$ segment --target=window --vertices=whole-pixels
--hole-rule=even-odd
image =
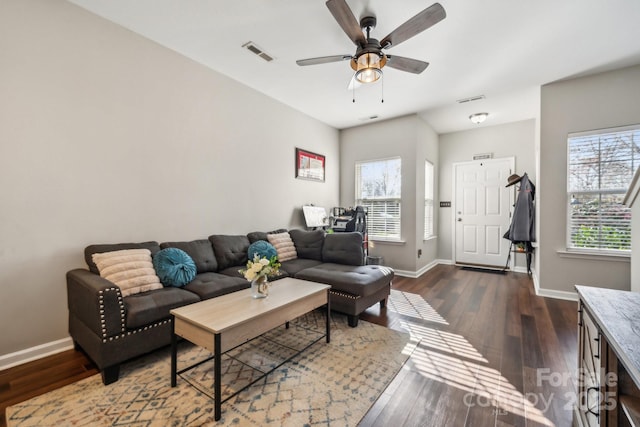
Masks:
[[[367,211],[367,225],[369,237],[390,240],[400,240],[401,206],[401,158],[396,158],[382,160],[361,162],[356,163],[355,175],[356,179],[356,204],[364,207]]]
[[[424,239],[428,239],[434,236],[434,171],[434,167],[432,163],[427,160],[425,162],[425,185],[424,208]]]
[[[628,127],[570,134],[568,140],[568,248],[598,251],[630,251],[631,241],[631,214],[630,209],[621,204],[640,161],[640,125]]]

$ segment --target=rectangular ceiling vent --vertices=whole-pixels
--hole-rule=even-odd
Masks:
[[[242,45],[242,47],[245,48],[259,57],[268,62],[273,61],[274,57],[266,53],[254,43],[250,41]]]
[[[474,101],[485,99],[485,96],[483,95],[477,95],[479,96],[475,96],[458,100],[457,99],[457,103],[462,104]]]

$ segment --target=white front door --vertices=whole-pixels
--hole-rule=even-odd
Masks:
[[[496,267],[504,267],[507,260],[510,242],[502,237],[510,226],[510,210],[513,204],[513,187],[506,188],[507,180],[514,169],[514,159],[509,157],[504,159],[493,159],[454,164],[454,204],[453,209],[455,225],[455,245],[454,254],[456,263],[482,265]]]

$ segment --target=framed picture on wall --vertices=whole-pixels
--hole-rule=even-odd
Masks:
[[[325,182],[325,156],[298,148],[296,148],[295,173],[295,178],[312,180],[321,182]]]

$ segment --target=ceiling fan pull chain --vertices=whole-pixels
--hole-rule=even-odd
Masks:
[[[381,79],[381,103],[384,103],[384,75],[382,75],[380,81]]]
[[[352,102],[355,103],[355,83],[353,83],[352,88]]]

